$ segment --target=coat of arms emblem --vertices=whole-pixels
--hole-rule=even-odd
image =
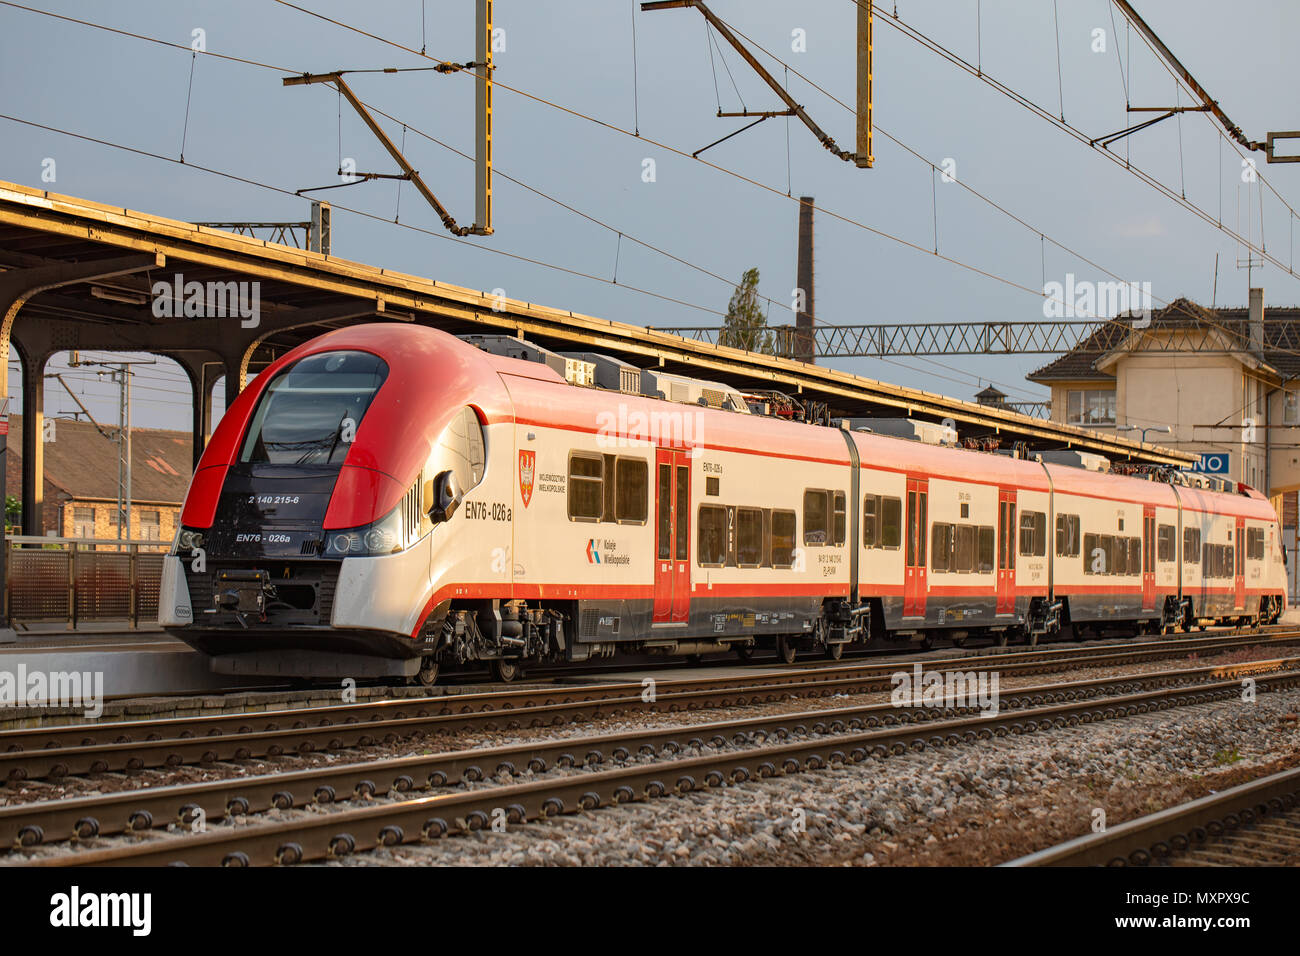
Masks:
[[[526,508],[530,503],[534,487],[535,465],[535,451],[522,449],[519,453],[519,488],[523,504]]]

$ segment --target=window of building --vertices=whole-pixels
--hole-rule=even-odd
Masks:
[[[1159,561],[1166,562],[1176,561],[1176,528],[1171,525],[1159,525],[1157,531],[1157,556]]]
[[[73,536],[80,538],[95,538],[95,513],[93,507],[73,507]]]
[[[160,512],[156,510],[142,510],[139,514],[139,539],[144,540],[160,540],[161,522]]]
[[[720,567],[725,566],[728,550],[728,508],[716,505],[700,505],[698,515],[697,563],[701,566]]]
[[[1020,554],[1027,556],[1044,556],[1046,552],[1046,513],[1030,511],[1022,511],[1020,521]]]
[[[1114,390],[1069,390],[1067,394],[1067,423],[1089,426],[1102,425],[1114,425],[1116,420],[1116,394]]]
[[[1201,556],[1201,537],[1199,529],[1189,527],[1184,529],[1183,558],[1184,563],[1191,564],[1199,563]]]
[[[775,568],[787,568],[792,567],[795,547],[796,525],[796,516],[794,511],[773,511],[771,517],[770,563]]]
[[[1300,425],[1300,392],[1286,390],[1283,394],[1283,424],[1291,426]]]

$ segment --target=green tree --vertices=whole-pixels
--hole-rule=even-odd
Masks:
[[[775,345],[773,333],[767,329],[766,319],[760,308],[758,291],[759,271],[756,267],[744,272],[741,282],[732,294],[719,339],[721,345],[774,355]]]

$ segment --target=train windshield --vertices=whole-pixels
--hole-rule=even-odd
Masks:
[[[305,357],[277,375],[262,394],[242,449],[241,462],[257,464],[340,467],[364,415],[389,371],[385,362],[372,354],[356,351],[335,351]]]

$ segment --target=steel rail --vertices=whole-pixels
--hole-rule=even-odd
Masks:
[[[458,714],[522,712],[525,708],[569,702],[592,703],[640,694],[645,686],[637,681],[586,685],[533,687],[313,706],[275,710],[124,720],[0,730],[0,750],[14,752],[63,747],[179,738],[252,731],[251,721],[270,731],[286,724],[300,727],[314,721],[321,727],[380,718]],[[934,670],[996,661],[1017,664],[1024,662],[1061,663],[1118,663],[1254,644],[1281,644],[1300,639],[1300,629],[1250,634],[1229,634],[1125,643],[1043,648],[937,658],[895,658],[883,661],[851,661],[771,673],[758,671],[748,675],[655,679],[656,688],[671,693],[699,690],[744,689],[763,684],[796,687],[815,684],[829,677],[848,680],[863,676],[887,674],[917,661]]]
[[[390,743],[415,735],[456,731],[536,728],[631,713],[649,714],[777,702],[795,693],[810,696],[890,690],[901,662],[860,667],[829,667],[792,675],[757,675],[761,683],[725,678],[660,683],[651,699],[646,699],[642,684],[624,684],[576,688],[572,695],[543,690],[544,702],[515,705],[492,694],[379,702],[271,712],[42,729],[38,728],[0,733],[0,780],[36,779],[204,763]],[[1007,661],[1002,655],[954,659],[930,670],[944,673],[953,670],[1007,674],[1038,674],[1067,667],[1098,666],[1181,656],[1193,650],[1261,643],[1257,635],[1204,642],[1162,642],[1154,649],[1128,648],[1057,658]],[[444,704],[436,713],[432,708],[438,701],[460,702],[459,709]],[[129,729],[136,731],[134,739],[121,739]],[[1263,643],[1284,643],[1289,639],[1280,637]],[[158,724],[168,727],[172,736],[163,735]],[[476,711],[473,698],[484,698]]]
[[[511,824],[671,794],[712,789],[752,779],[845,765],[879,757],[1092,722],[1221,699],[1240,693],[1240,683],[1231,680],[1193,687],[1147,692],[1100,700],[1052,705],[1010,714],[987,715],[929,723],[923,728],[890,728],[677,759],[665,764],[642,764],[450,794],[432,795],[257,826],[216,828],[190,836],[146,839],[136,843],[21,861],[33,866],[210,865],[238,866],[299,863],[305,860],[340,857],[379,846],[394,846],[488,827],[499,810]],[[1260,693],[1300,686],[1300,670],[1260,678],[1255,686]]]
[[[947,697],[941,707],[882,703],[635,730],[619,733],[534,741],[500,746],[376,760],[190,784],[35,802],[0,808],[0,846],[30,846],[55,841],[146,829],[178,821],[189,826],[200,809],[206,822],[261,810],[422,789],[531,771],[538,774],[554,766],[596,766],[611,760],[621,763],[635,753],[646,756],[704,746],[743,745],[756,735],[779,737],[833,734],[899,724],[915,724],[977,712],[975,706],[957,706]],[[999,708],[1020,709],[1047,703],[1096,698],[1105,692],[1123,693],[1189,683],[1198,679],[1260,674],[1300,664],[1300,657],[1228,664],[1048,684],[1015,689],[999,700]]]
[[[1204,845],[1211,839],[1266,818],[1280,815],[1294,809],[1300,796],[1300,767],[1268,776],[1109,828],[1105,832],[1089,834],[1011,861],[1002,865],[1017,867],[1043,866],[1146,865]]]

